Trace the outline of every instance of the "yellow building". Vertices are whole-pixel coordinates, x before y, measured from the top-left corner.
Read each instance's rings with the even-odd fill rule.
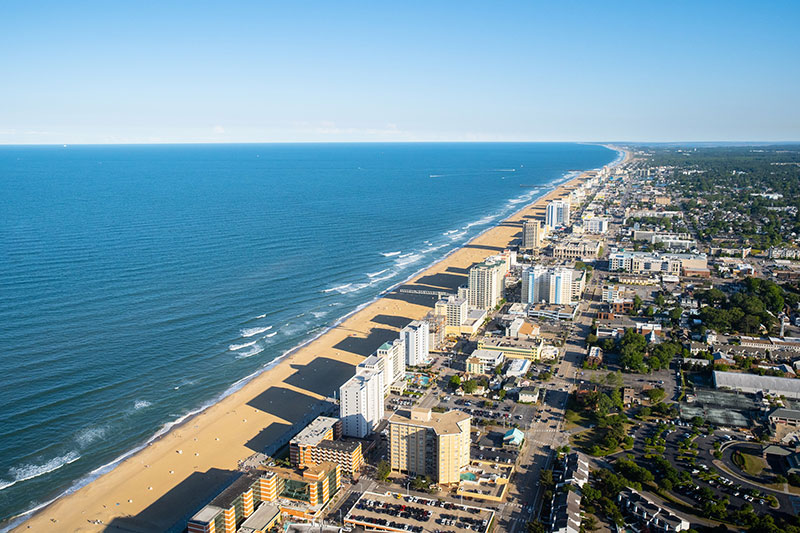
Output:
[[[461,471],[469,464],[471,418],[468,414],[454,410],[444,413],[432,413],[430,409],[413,409],[407,412],[397,411],[389,418],[390,452],[390,459],[392,470],[400,473],[429,476],[436,482],[442,484],[459,483]]]
[[[506,337],[501,338],[491,337],[485,337],[478,342],[477,349],[488,352],[501,353],[508,359],[525,359],[533,361],[540,359],[542,350],[544,346],[544,340],[540,338],[536,338],[528,340],[522,339],[514,339]]]
[[[340,468],[336,463],[326,462],[301,470],[273,467],[252,471],[242,475],[188,521],[188,533],[234,533],[240,531],[251,533],[265,532],[277,522],[282,512],[302,519],[311,520],[320,517],[328,503],[341,486]]]
[[[359,441],[348,439],[341,439],[342,429],[341,419],[331,417],[319,416],[292,439],[289,444],[290,460],[292,465],[301,468],[315,466],[326,461],[336,463],[341,467],[343,475],[351,480],[358,477],[358,472],[363,464],[362,446]]]

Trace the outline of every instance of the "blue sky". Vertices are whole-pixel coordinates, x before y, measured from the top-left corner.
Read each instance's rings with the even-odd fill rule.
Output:
[[[800,140],[800,41],[795,25],[800,18],[800,2],[429,2],[46,2],[6,0],[0,20],[0,143],[391,141],[763,141]]]

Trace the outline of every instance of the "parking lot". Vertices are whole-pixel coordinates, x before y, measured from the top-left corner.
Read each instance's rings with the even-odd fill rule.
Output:
[[[348,512],[344,520],[345,523],[359,526],[373,530],[421,533],[464,532],[475,532],[486,533],[491,523],[495,511],[488,509],[414,496],[395,493],[380,494],[365,491]]]

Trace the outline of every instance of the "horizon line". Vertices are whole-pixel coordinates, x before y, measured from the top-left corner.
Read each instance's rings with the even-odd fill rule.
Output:
[[[552,140],[547,141],[535,140],[406,140],[402,141],[380,140],[351,140],[301,141],[159,141],[149,142],[143,141],[121,142],[75,142],[25,143],[6,143],[0,142],[0,147],[51,146],[151,146],[161,145],[165,146],[174,145],[258,145],[281,144],[426,144],[557,144],[561,143],[599,145],[671,145],[707,144],[752,146],[759,145],[765,146],[769,145],[800,144],[800,140],[749,140],[743,141],[721,140],[680,140],[658,141],[634,141],[630,140],[604,141]]]

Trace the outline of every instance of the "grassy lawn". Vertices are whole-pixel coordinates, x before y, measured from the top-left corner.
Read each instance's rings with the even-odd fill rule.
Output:
[[[564,430],[565,431],[578,427],[582,427],[587,428],[591,423],[590,419],[581,412],[576,412],[568,409],[565,417]]]
[[[740,452],[735,454],[733,459],[735,464],[746,473],[752,476],[759,476],[766,467],[766,463],[763,458],[747,453]]]

